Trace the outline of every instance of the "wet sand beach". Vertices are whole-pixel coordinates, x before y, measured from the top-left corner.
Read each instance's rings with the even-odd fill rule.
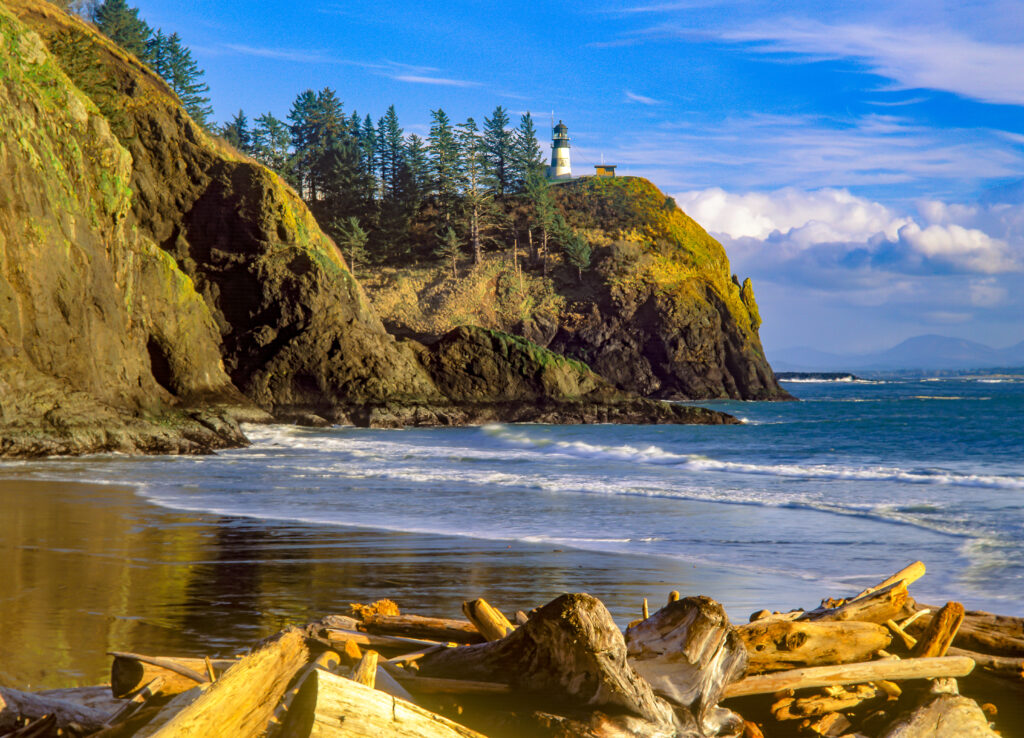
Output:
[[[127,487],[0,477],[0,566],[6,580],[0,594],[0,684],[29,690],[106,682],[110,649],[172,655],[201,654],[228,656],[287,625],[346,610],[348,603],[392,597],[407,611],[458,617],[462,600],[483,595],[506,610],[537,607],[565,591],[586,591],[600,598],[622,624],[638,616],[642,596],[659,606],[670,590],[721,597],[739,617],[780,594],[759,577],[654,557],[630,556],[463,538],[357,530],[177,512],[150,504]],[[808,582],[807,593],[792,592],[794,603],[820,589]]]

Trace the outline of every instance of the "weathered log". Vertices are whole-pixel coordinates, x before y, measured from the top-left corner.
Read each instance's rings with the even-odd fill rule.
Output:
[[[752,674],[804,666],[846,663],[868,660],[876,651],[889,647],[892,638],[884,626],[862,622],[804,621],[799,622],[766,619],[736,627],[736,632],[743,641],[749,657],[746,674]]]
[[[958,695],[948,694],[940,694],[927,697],[924,703],[911,713],[898,719],[882,733],[883,738],[994,738],[999,735],[992,730],[984,713],[975,701]]]
[[[282,738],[307,738],[312,735],[321,738],[346,738],[484,738],[480,734],[443,717],[430,712],[413,704],[319,669],[312,669],[305,678],[281,733]]]
[[[491,641],[501,639],[514,630],[514,627],[503,614],[481,598],[464,602],[462,606],[463,611],[486,641]]]
[[[387,635],[396,635],[414,638],[420,638],[443,642],[470,643],[479,643],[485,640],[475,626],[469,620],[462,620],[426,617],[414,615],[401,615],[395,616],[387,615],[369,614],[362,622],[363,629],[369,633]]]
[[[374,689],[376,679],[378,659],[378,655],[376,651],[369,650],[365,652],[353,674],[352,679],[358,683]]]
[[[866,701],[872,700],[886,694],[873,685],[862,684],[847,688],[839,687],[827,689],[824,694],[816,694],[804,697],[785,697],[772,704],[771,711],[774,718],[781,721],[794,720],[820,716],[833,712],[838,712],[856,707]]]
[[[929,623],[913,651],[914,657],[929,657],[944,656],[952,643],[965,617],[965,607],[959,602],[949,602],[939,610]]]
[[[951,647],[946,655],[968,657],[975,661],[977,667],[1002,677],[1018,680],[1024,679],[1024,658],[1014,657],[993,656],[955,647]]]
[[[290,628],[235,664],[194,702],[185,708],[154,735],[158,738],[184,738],[188,736],[225,735],[234,738],[256,738],[264,734],[271,723],[276,706],[285,693],[289,683],[296,674],[311,658],[305,642],[305,634],[298,629]]]
[[[856,599],[845,602],[835,607],[819,609],[807,612],[798,618],[799,621],[858,621],[884,624],[887,620],[896,618],[904,611],[909,599],[906,584],[901,580]]]
[[[132,738],[150,738],[188,706],[197,700],[205,691],[211,687],[213,683],[208,683],[201,685],[197,685],[174,696],[162,707],[140,728],[135,732],[131,733]],[[136,715],[127,722],[132,723]]]
[[[323,637],[332,647],[336,647],[344,651],[344,644],[348,641],[363,647],[368,646],[376,649],[399,650],[408,650],[412,648],[426,648],[434,646],[442,646],[447,645],[431,640],[410,638],[399,636],[377,635],[353,631],[329,628],[321,631]]]
[[[883,660],[842,665],[812,667],[747,677],[726,687],[725,698],[759,694],[770,694],[784,690],[874,682],[880,680],[897,681],[911,679],[932,679],[940,677],[962,677],[970,673],[975,666],[972,659],[961,657],[927,658],[899,660]]]
[[[386,669],[400,684],[416,693],[425,694],[476,695],[510,694],[513,690],[511,686],[505,683],[431,677],[423,677],[400,668]]]
[[[25,724],[25,725],[9,733],[4,734],[1,738],[46,738],[51,735],[55,735],[57,731],[57,719],[55,715],[49,714]]]
[[[924,576],[926,572],[926,568],[924,563],[920,561],[915,561],[879,583],[862,591],[850,599],[856,600],[894,584],[902,581],[906,587]]]
[[[66,732],[74,725],[80,726],[86,732],[95,732],[103,727],[107,714],[98,710],[81,706],[72,702],[4,687],[0,687],[0,732],[9,732],[19,727],[19,718],[26,718],[32,722],[50,714],[55,715],[57,727]]]
[[[993,655],[1012,657],[1024,657],[1024,618],[998,615],[982,611],[967,611],[953,643],[956,647]],[[923,616],[906,628],[910,633],[919,638],[934,617],[936,608],[932,606],[919,606],[919,608],[930,608],[933,612]]]
[[[727,684],[744,673],[748,656],[742,640],[730,625],[724,610],[720,604],[706,597],[689,597],[671,602],[635,627],[628,629],[625,636],[629,663],[650,683],[656,693],[673,703],[689,709],[705,732],[712,735],[742,724],[742,718],[728,712],[714,709]]]
[[[917,644],[917,640],[909,634],[898,624],[893,619],[888,619],[885,624],[893,634],[898,636],[908,650],[913,649]]]
[[[374,686],[377,690],[411,703],[416,703],[411,694],[392,676],[385,662],[378,665],[376,673],[375,682]]]
[[[111,668],[111,693],[116,698],[123,698],[133,693],[158,676],[163,677],[163,682],[158,695],[163,696],[171,696],[192,688],[197,684],[209,681],[206,671],[207,667],[204,659],[154,656],[121,652],[113,652],[114,659]],[[212,664],[216,674],[222,673],[238,660],[232,659],[213,659]]]
[[[122,722],[142,708],[159,690],[162,685],[164,680],[163,676],[158,675],[141,689],[136,691],[133,696],[109,715],[105,722],[108,726]]]
[[[43,690],[34,693],[40,696],[59,699],[110,714],[123,705],[123,700],[114,698],[111,693],[110,685],[97,685],[93,686]]]
[[[533,613],[527,623],[498,641],[449,649],[424,656],[419,661],[419,672],[422,676],[484,681],[507,680],[516,698],[529,703],[530,708],[564,714],[565,709],[590,711],[600,710],[636,716],[654,726],[668,730],[676,723],[671,705],[655,695],[650,685],[627,663],[625,641],[605,607],[597,599],[585,594],[569,594],[561,596]]]

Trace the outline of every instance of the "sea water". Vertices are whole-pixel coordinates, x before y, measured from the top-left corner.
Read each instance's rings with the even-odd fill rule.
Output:
[[[142,498],[161,508],[262,521],[281,530],[296,525],[397,531],[438,537],[437,541],[487,540],[614,555],[624,580],[637,556],[729,572],[779,594],[766,606],[815,605],[814,601],[791,602],[784,592],[846,595],[918,558],[925,561],[930,573],[914,590],[925,603],[957,598],[973,608],[1024,615],[1024,381],[956,378],[918,381],[786,383],[801,402],[758,403],[726,402],[705,403],[743,419],[739,426],[493,425],[463,428],[390,430],[248,426],[252,446],[205,457],[107,457],[23,463],[18,474],[131,485]],[[729,606],[742,599],[726,588],[712,592]]]

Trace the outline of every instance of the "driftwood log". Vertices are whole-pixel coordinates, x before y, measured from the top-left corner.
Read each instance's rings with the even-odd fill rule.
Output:
[[[843,602],[833,607],[821,608],[803,614],[798,620],[821,621],[857,621],[883,624],[891,619],[895,619],[907,612],[910,602],[906,582],[900,580],[868,593],[859,598]]]
[[[913,649],[913,656],[918,657],[933,657],[946,655],[965,617],[965,610],[962,604],[955,602],[951,602],[943,606],[930,621]]]
[[[290,628],[238,662],[197,699],[185,708],[153,735],[157,738],[179,738],[221,735],[237,738],[257,738],[266,732],[271,723],[275,709],[284,695],[291,680],[310,659],[304,632],[294,628]]]
[[[743,641],[749,657],[746,674],[753,674],[805,666],[858,662],[867,660],[879,650],[888,648],[892,638],[886,628],[878,624],[852,621],[821,621],[817,622],[764,619],[736,627],[736,632]]]
[[[975,701],[958,695],[949,694],[929,695],[922,705],[908,715],[900,718],[883,733],[883,738],[996,738],[999,734],[992,730],[984,713]]]
[[[468,643],[478,643],[486,641],[475,626],[468,620],[426,617],[414,615],[390,615],[368,614],[361,624],[367,633],[386,635],[393,635],[425,639],[443,642]]]
[[[307,674],[280,733],[280,738],[389,738],[485,738],[480,734],[411,703],[315,667]]]
[[[492,606],[483,598],[464,602],[462,606],[463,611],[472,623],[477,631],[481,634],[484,640],[489,641],[501,639],[514,630],[515,626],[499,611]]]
[[[528,622],[501,639],[483,644],[459,647],[427,654],[418,660],[420,676],[494,682],[498,676],[512,686],[512,694],[503,699],[517,701],[534,709],[566,715],[566,710],[589,713],[599,710],[638,719],[646,724],[645,731],[636,735],[670,735],[677,722],[671,706],[655,694],[651,687],[626,661],[626,647],[622,634],[601,602],[588,594],[569,594],[561,596],[533,613]],[[691,716],[688,727],[692,736],[695,724]]]
[[[952,646],[977,652],[1000,656],[1024,658],[1024,618],[998,615],[982,611],[967,611]],[[918,606],[918,609],[929,609],[931,612],[919,618],[906,629],[919,639],[935,616],[937,608],[933,606]]]
[[[164,678],[158,695],[163,696],[171,696],[192,688],[198,683],[210,682],[205,659],[153,656],[115,652],[111,670],[111,692],[115,698],[123,698],[133,693],[159,676]],[[210,661],[217,675],[222,673],[237,661],[233,659],[217,659]]]
[[[703,732],[710,735],[735,732],[742,727],[742,719],[730,711],[717,707],[726,685],[743,674],[747,663],[747,651],[742,641],[732,628],[721,605],[708,597],[688,597],[673,601],[639,624],[627,630],[626,643],[629,663],[651,684],[657,694],[690,711]]]
[[[21,691],[0,686],[0,734],[12,731],[19,727],[18,722],[21,717],[33,721],[38,720],[48,715],[54,715],[56,727],[66,732],[77,725],[81,732],[95,732],[103,727],[107,716],[105,712],[60,699]]]
[[[974,669],[974,661],[966,657],[943,657],[900,660],[883,660],[841,665],[812,667],[747,677],[731,684],[725,690],[725,698],[759,694],[770,694],[786,690],[875,682],[883,680],[896,681],[911,679],[933,679],[943,677],[964,677]]]

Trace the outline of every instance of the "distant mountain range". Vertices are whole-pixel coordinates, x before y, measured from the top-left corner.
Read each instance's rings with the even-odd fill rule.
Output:
[[[997,349],[972,341],[935,335],[923,335],[908,339],[885,351],[866,354],[834,354],[806,347],[797,347],[773,352],[769,357],[772,367],[777,371],[802,371],[807,372],[834,371],[961,370],[1024,366],[1024,341],[1004,349]]]

